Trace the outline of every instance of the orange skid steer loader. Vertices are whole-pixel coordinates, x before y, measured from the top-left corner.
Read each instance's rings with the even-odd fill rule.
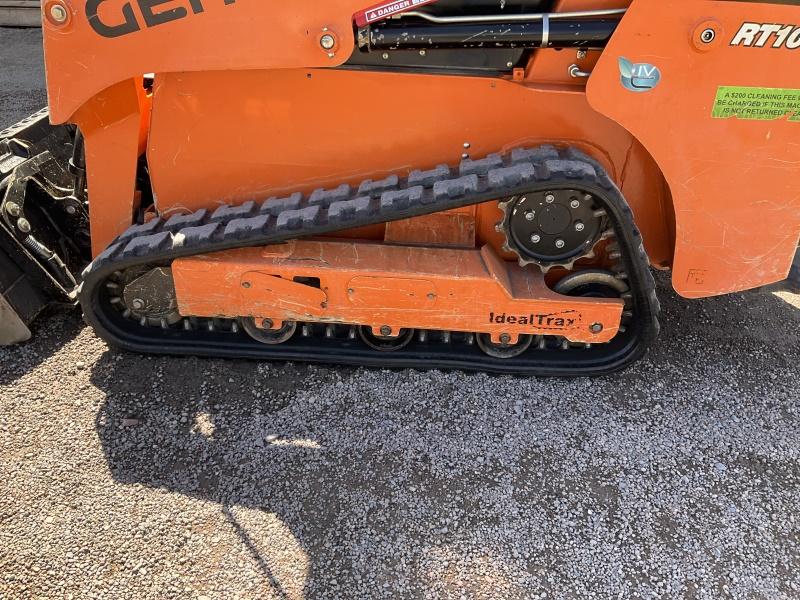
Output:
[[[361,0],[42,0],[49,108],[0,133],[0,338],[8,344],[30,336],[27,325],[48,302],[79,303],[89,324],[112,345],[135,352],[310,361],[392,367],[449,368],[536,375],[594,375],[613,372],[640,358],[657,339],[659,307],[650,268],[671,269],[675,290],[689,299],[731,293],[785,280],[793,265],[800,228],[800,0],[396,0],[368,6]]]

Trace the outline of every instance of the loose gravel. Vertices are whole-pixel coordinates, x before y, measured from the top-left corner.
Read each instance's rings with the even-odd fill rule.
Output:
[[[36,323],[34,341],[0,352],[0,598],[653,598],[795,598],[800,596],[800,402],[800,295],[765,291],[695,302],[678,299],[660,276],[665,329],[658,347],[647,359],[620,375],[593,380],[527,379],[459,373],[371,370],[186,358],[151,358],[114,351],[96,338],[75,313],[51,312]],[[0,73],[0,90],[38,66],[38,32],[0,30],[1,45],[23,69]],[[2,119],[39,105],[7,104],[3,95]]]

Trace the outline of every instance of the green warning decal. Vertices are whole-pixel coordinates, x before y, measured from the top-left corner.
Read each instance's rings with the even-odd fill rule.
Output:
[[[718,90],[712,114],[713,118],[725,119],[733,117],[746,120],[775,120],[787,118],[789,121],[800,122],[800,89],[766,88],[753,87],[721,86]]]

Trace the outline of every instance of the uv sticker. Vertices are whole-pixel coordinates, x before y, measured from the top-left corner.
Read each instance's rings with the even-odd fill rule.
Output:
[[[620,57],[619,62],[622,83],[625,88],[633,92],[647,92],[657,87],[661,80],[661,74],[660,70],[657,66],[646,63],[633,63],[624,57]]]

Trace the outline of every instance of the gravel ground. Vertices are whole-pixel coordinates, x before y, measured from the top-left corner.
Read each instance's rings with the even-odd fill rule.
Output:
[[[199,359],[157,359],[116,352],[95,337],[75,313],[53,313],[38,321],[33,342],[0,353],[0,598],[595,598],[800,598],[800,456],[799,423],[800,296],[766,291],[691,303],[676,297],[660,276],[665,328],[659,347],[647,359],[621,375],[595,380],[539,380],[437,372],[361,370]],[[5,68],[0,73],[0,124],[28,114],[43,103],[38,32],[0,30]]]

